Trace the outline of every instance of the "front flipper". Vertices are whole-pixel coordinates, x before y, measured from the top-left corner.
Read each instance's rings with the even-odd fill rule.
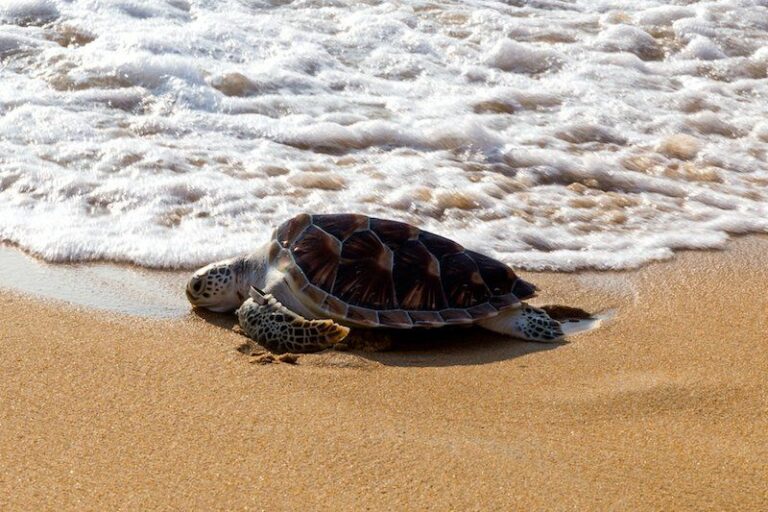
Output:
[[[315,352],[331,347],[345,338],[349,332],[349,328],[340,325],[329,319],[321,320],[309,320],[295,313],[284,306],[272,296],[252,287],[250,292],[251,298],[245,301],[237,311],[239,323],[246,335],[264,347],[275,353],[292,352]]]

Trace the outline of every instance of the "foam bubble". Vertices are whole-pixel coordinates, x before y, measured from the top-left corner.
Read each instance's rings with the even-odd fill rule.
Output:
[[[672,27],[677,37],[683,41],[688,41],[698,35],[710,38],[717,38],[719,34],[717,26],[705,18],[695,17],[697,18],[684,18],[673,22]]]
[[[57,19],[60,14],[54,2],[47,0],[11,0],[3,3],[0,7],[0,20],[10,23],[23,26],[32,26],[43,25],[51,22]]]
[[[695,10],[689,7],[675,6],[662,6],[658,7],[654,7],[642,10],[634,18],[635,22],[640,25],[651,26],[670,26],[674,21],[685,18],[690,18],[695,16]]]
[[[0,57],[9,57],[15,54],[21,53],[40,48],[44,43],[35,38],[26,36],[22,30],[5,30],[5,33],[0,33]]]
[[[558,67],[560,60],[556,52],[546,49],[540,49],[530,45],[518,43],[511,40],[501,40],[496,44],[487,57],[488,64],[501,70],[522,73],[540,73]]]
[[[624,24],[612,25],[600,32],[596,42],[596,47],[605,51],[621,51],[633,53],[644,60],[658,60],[664,55],[657,41],[649,34],[643,30],[634,26]]]
[[[693,37],[684,49],[680,52],[679,56],[686,58],[705,60],[716,60],[726,58],[726,55],[718,45],[708,38],[703,36],[698,35]]]
[[[696,157],[701,147],[699,141],[695,138],[686,134],[675,134],[664,139],[658,147],[659,152],[672,158],[677,158],[683,160],[690,160]]]

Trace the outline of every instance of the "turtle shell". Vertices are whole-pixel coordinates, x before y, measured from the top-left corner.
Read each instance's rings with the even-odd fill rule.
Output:
[[[380,219],[357,214],[308,215],[302,213],[279,226],[273,234],[270,259],[274,264],[279,261],[293,288],[302,293],[314,308],[336,319],[363,326],[400,328],[441,326],[451,324],[466,324],[494,316],[535,294],[535,286],[519,278],[510,267],[494,259],[466,249],[454,241],[402,222]]]

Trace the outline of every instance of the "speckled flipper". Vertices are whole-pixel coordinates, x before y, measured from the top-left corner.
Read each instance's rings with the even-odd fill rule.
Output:
[[[480,326],[498,333],[529,341],[544,342],[557,342],[569,337],[596,329],[604,322],[613,317],[614,311],[609,310],[596,315],[592,315],[580,309],[564,306],[546,306],[542,308],[537,308],[525,303],[521,303],[521,307],[502,312],[494,317],[477,322]]]
[[[329,319],[321,320],[309,320],[295,313],[284,306],[271,295],[251,288],[251,298],[245,301],[237,311],[239,323],[246,335],[269,350],[276,353],[291,352],[315,352],[331,347],[345,338],[349,332],[349,328],[340,325]]]
[[[530,341],[541,342],[556,342],[562,340],[565,335],[561,323],[551,318],[545,310],[537,308],[523,302],[520,307],[504,311],[489,319],[485,319],[478,322],[480,326],[495,332]]]

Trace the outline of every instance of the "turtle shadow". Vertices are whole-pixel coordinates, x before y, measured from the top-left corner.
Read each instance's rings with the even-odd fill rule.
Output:
[[[538,352],[552,350],[569,343],[566,341],[550,343],[530,342],[513,338],[492,332],[475,326],[456,327],[428,329],[399,330],[395,329],[353,330],[349,337],[349,350],[337,352],[386,366],[401,367],[425,367],[476,366],[514,359]],[[241,334],[236,316],[231,313],[218,313],[202,308],[193,308],[190,314],[227,332]],[[244,342],[237,350],[246,355],[260,355],[263,350],[255,350],[249,342]],[[333,349],[324,352],[334,353]]]
[[[486,364],[514,359],[533,353],[552,350],[568,344],[569,340],[547,343],[531,342],[499,334],[476,326],[462,327],[453,326],[436,329],[417,329],[402,331],[385,329],[378,331],[391,340],[385,351],[368,351],[354,350],[355,355],[388,366],[415,367],[468,366]],[[546,305],[541,307],[553,318],[563,322],[593,318],[592,314],[580,308],[563,305]],[[350,336],[354,336],[355,330]]]
[[[568,343],[567,341],[550,343],[538,343],[515,339],[477,327],[445,327],[438,329],[391,332],[392,342],[390,347],[381,351],[352,350],[356,356],[387,366],[406,367],[435,367],[483,365],[518,358],[533,353],[555,349]]]
[[[238,325],[237,316],[230,312],[223,313],[211,311],[205,308],[193,307],[189,314],[200,319],[207,323],[228,331],[232,331],[234,327]]]

